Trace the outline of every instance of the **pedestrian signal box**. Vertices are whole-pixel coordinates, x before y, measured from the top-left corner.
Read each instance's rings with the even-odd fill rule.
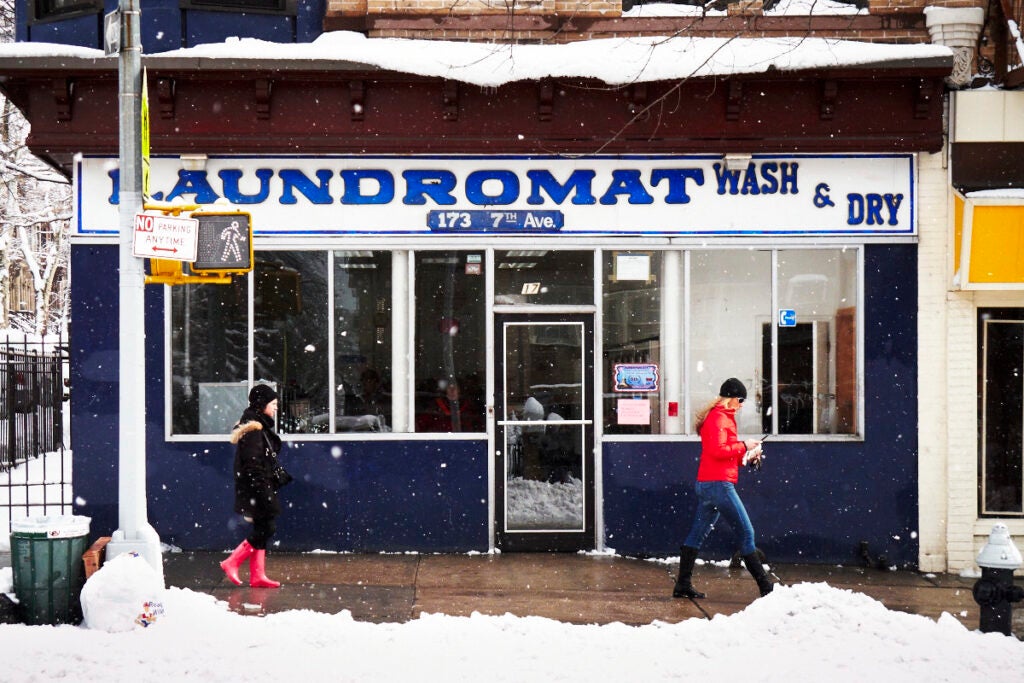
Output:
[[[250,214],[245,212],[217,212],[195,211],[189,215],[198,221],[196,260],[190,264],[190,270],[196,274],[226,275],[249,273],[253,267],[252,223]]]

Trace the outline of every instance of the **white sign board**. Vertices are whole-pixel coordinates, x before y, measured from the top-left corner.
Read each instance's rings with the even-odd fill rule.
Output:
[[[191,262],[196,261],[198,233],[198,223],[197,219],[166,216],[161,214],[141,213],[135,216],[133,236],[133,255],[137,257],[166,259]]]
[[[116,10],[105,15],[104,20],[104,54],[107,56],[115,56],[119,55],[121,48],[121,30],[120,11]]]
[[[221,206],[250,212],[255,233],[271,235],[466,235],[809,236],[916,236],[916,156],[905,153],[855,155],[754,154],[738,166],[721,155],[656,155],[579,157],[475,156],[244,156],[210,155],[203,169],[185,168],[177,156],[152,158],[150,195],[159,201]],[[116,235],[118,223],[119,177],[116,158],[83,156],[76,165],[77,231],[78,235]]]

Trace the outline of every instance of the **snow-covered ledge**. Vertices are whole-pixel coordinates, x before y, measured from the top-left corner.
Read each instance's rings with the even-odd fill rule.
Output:
[[[954,53],[954,64],[952,73],[946,80],[952,87],[962,87],[968,84],[973,73],[972,65],[977,42],[984,24],[984,10],[980,8],[951,8],[930,6],[925,8],[926,24],[933,43],[951,48]]]

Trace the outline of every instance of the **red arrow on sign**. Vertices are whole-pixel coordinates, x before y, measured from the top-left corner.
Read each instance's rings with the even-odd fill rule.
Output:
[[[152,247],[153,252],[154,251],[162,251],[174,253],[177,253],[177,248],[170,248]]]

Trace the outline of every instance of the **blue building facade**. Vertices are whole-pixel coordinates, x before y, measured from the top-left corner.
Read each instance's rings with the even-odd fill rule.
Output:
[[[116,123],[103,120],[113,92],[111,61],[86,53],[61,70],[41,58],[32,72],[15,72],[4,87],[32,119],[40,155],[72,174],[77,194],[76,236],[72,248],[72,441],[76,510],[91,517],[94,535],[108,535],[118,524],[118,390],[122,380],[145,384],[148,515],[163,542],[186,549],[225,549],[236,543],[243,523],[233,511],[233,449],[226,437],[250,386],[267,381],[280,393],[284,459],[296,481],[285,490],[275,547],[283,551],[436,552],[611,549],[636,556],[675,555],[692,516],[699,445],[692,418],[730,375],[741,378],[750,393],[738,427],[749,439],[768,434],[766,466],[741,473],[740,489],[768,558],[788,562],[855,562],[864,543],[896,565],[913,565],[918,558],[917,225],[930,208],[919,201],[920,157],[941,147],[941,107],[912,99],[923,82],[940,89],[948,59],[872,70],[695,80],[682,86],[682,99],[702,103],[638,122],[624,105],[656,101],[679,83],[593,90],[590,76],[558,82],[553,92],[574,91],[574,106],[558,105],[542,79],[480,89],[439,78],[325,61],[278,71],[247,56],[239,68],[212,66],[176,50],[245,36],[281,44],[312,42],[325,31],[324,1],[283,3],[277,12],[210,11],[196,2],[143,2],[142,28],[153,131],[153,197],[211,203],[218,198],[253,216],[256,269],[231,283],[146,286],[145,377],[119,378]],[[102,48],[102,15],[115,5],[83,3],[80,12],[34,20],[35,3],[18,2],[17,41]],[[841,120],[857,130],[837,141],[822,118],[822,83],[859,91]],[[49,69],[74,81],[74,103],[63,110],[37,78]],[[731,556],[731,534],[718,531],[705,549],[708,556]],[[618,122],[650,128],[609,139]],[[775,105],[752,112],[751,91]],[[619,380],[644,373],[640,385]]]

